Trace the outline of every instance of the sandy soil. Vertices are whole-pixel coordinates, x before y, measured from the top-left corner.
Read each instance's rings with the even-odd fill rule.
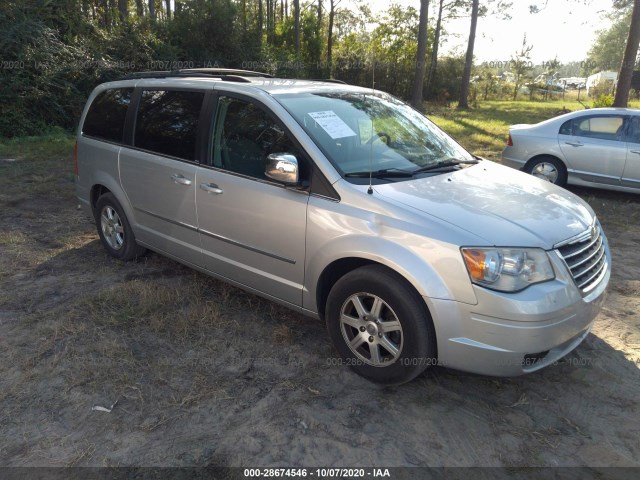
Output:
[[[0,162],[0,426],[0,466],[112,466],[116,465],[179,466],[640,466],[640,248],[640,196],[573,189],[595,207],[611,242],[614,264],[608,299],[592,333],[578,349],[556,365],[522,378],[489,378],[434,367],[408,385],[385,389],[374,385],[338,365],[324,325],[195,272],[154,254],[126,265],[108,257],[100,245],[92,222],[77,208],[66,158],[41,165]],[[46,174],[49,168],[65,170],[65,175]],[[96,406],[111,407],[111,413],[91,409]]]

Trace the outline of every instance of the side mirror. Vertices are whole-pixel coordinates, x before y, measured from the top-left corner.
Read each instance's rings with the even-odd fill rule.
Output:
[[[297,185],[299,181],[299,171],[297,158],[293,154],[285,153],[275,153],[269,155],[267,158],[267,163],[265,169],[265,175],[269,178],[287,185]]]

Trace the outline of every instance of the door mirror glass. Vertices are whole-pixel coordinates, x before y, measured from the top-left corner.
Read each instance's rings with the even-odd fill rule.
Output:
[[[296,157],[289,153],[276,153],[268,155],[265,171],[265,175],[269,178],[287,185],[294,185],[298,184],[299,176],[298,162]]]

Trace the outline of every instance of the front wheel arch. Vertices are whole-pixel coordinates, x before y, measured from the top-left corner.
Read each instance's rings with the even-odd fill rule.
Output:
[[[327,298],[326,323],[331,338],[342,359],[358,374],[376,383],[391,385],[396,385],[412,380],[428,367],[437,364],[437,338],[431,314],[423,298],[403,276],[382,264],[369,264],[348,272],[333,285]],[[353,297],[373,299],[383,305],[391,317],[385,319],[380,314],[372,315],[375,303],[368,306],[358,300],[360,306],[345,315],[345,306],[355,306],[349,303]],[[390,362],[385,365],[384,353],[396,352]],[[364,357],[349,345],[362,350]],[[392,331],[386,332],[387,324]]]

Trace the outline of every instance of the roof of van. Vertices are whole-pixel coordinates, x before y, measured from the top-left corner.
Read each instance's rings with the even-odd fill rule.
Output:
[[[159,85],[165,86],[173,84],[188,83],[192,85],[196,83],[219,84],[217,83],[232,84],[239,88],[243,86],[256,88],[271,94],[296,93],[331,90],[336,91],[346,91],[363,92],[372,90],[347,84],[338,80],[332,79],[313,80],[276,78],[266,73],[242,70],[220,69],[191,69],[185,70],[140,72],[128,75],[121,80],[135,81],[136,85],[144,86]]]

